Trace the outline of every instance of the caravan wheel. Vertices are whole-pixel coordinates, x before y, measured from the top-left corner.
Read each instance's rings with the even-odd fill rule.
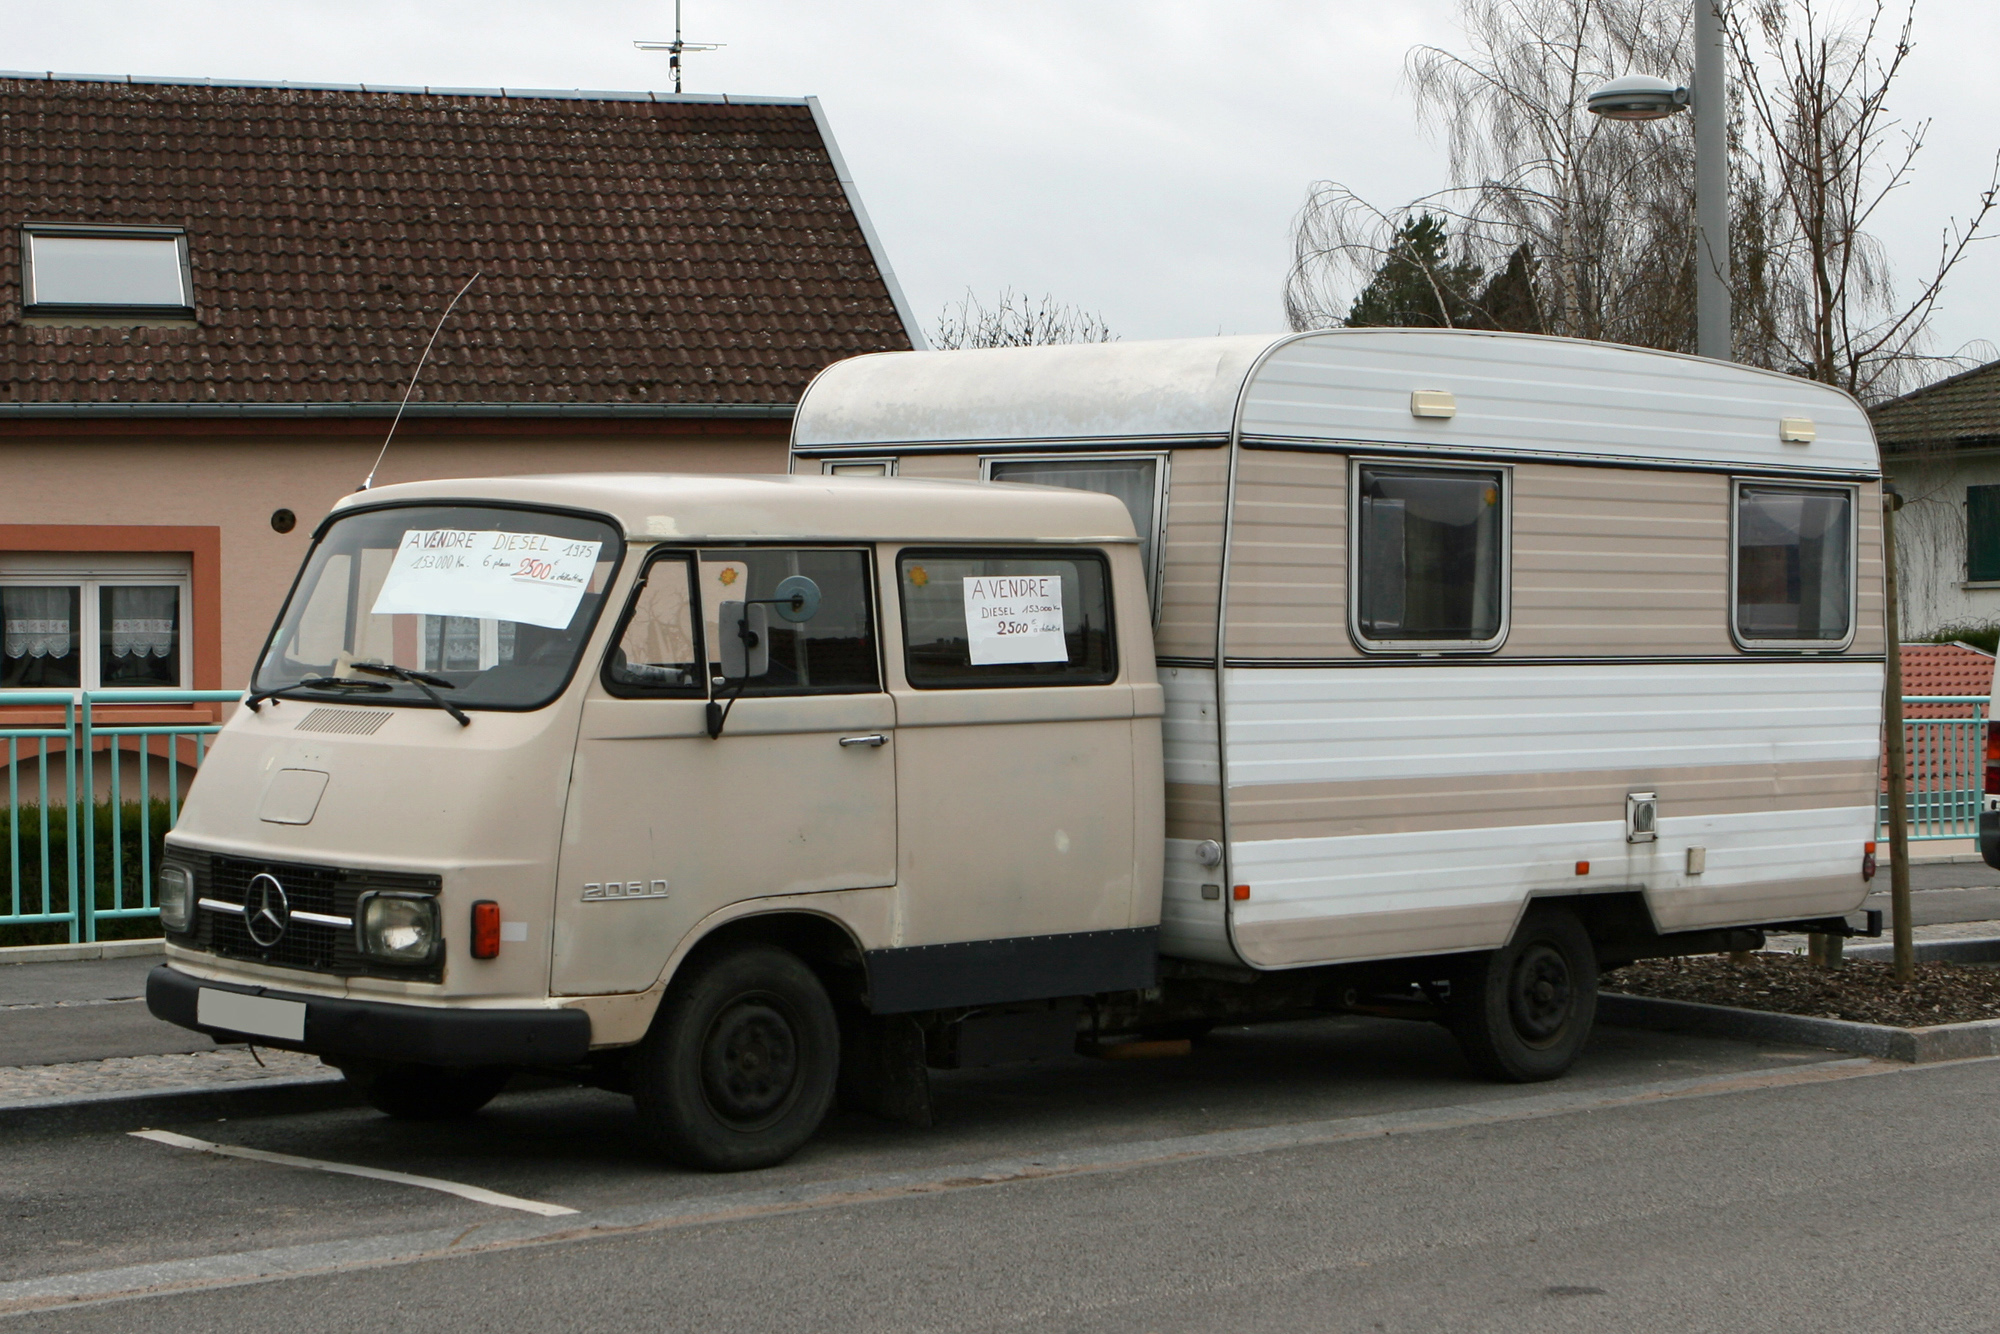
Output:
[[[1451,1028],[1470,1064],[1490,1078],[1511,1082],[1534,1082],[1558,1077],[1570,1068],[1589,1036],[1594,1021],[1598,973],[1594,947],[1586,930],[1571,911],[1559,909],[1531,909],[1510,944],[1487,955],[1453,983]]]

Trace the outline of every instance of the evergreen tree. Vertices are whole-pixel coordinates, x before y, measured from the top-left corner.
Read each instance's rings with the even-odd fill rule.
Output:
[[[1475,323],[1471,295],[1483,276],[1479,265],[1450,259],[1449,238],[1443,223],[1427,212],[1404,221],[1371,281],[1354,300],[1344,323],[1350,327],[1390,326],[1405,327],[1468,327]]]
[[[1476,299],[1475,324],[1480,328],[1529,333],[1545,332],[1535,288],[1535,262],[1532,246],[1524,242],[1509,253],[1506,263],[1492,273]]]

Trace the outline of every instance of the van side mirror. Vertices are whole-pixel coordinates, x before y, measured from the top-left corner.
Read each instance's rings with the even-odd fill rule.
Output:
[[[770,662],[767,607],[763,604],[740,601],[722,601],[718,608],[718,658],[723,679],[738,681],[767,674]]]

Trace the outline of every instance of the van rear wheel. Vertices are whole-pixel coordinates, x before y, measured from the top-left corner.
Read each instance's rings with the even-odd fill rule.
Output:
[[[1563,909],[1532,909],[1508,945],[1487,955],[1453,981],[1450,1027],[1468,1061],[1485,1077],[1508,1082],[1533,1082],[1557,1078],[1570,1068],[1590,1035],[1595,1015],[1598,975],[1594,945],[1576,915]]]
[[[675,980],[649,1034],[633,1055],[633,1090],[643,1128],[664,1155],[680,1165],[714,1171],[748,1170],[783,1163],[813,1135],[829,1110],[835,1090],[840,1050],[836,1013],[820,981],[800,959],[780,948],[758,945],[732,950],[699,962]]]

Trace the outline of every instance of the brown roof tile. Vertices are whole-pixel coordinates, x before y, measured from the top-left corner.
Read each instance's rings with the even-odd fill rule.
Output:
[[[906,329],[807,104],[649,100],[643,95],[532,97],[0,77],[0,403],[379,403],[397,400],[443,306],[476,268],[483,273],[438,341],[414,403],[575,404],[794,402],[817,369],[847,355],[909,347]],[[57,327],[22,324],[18,222],[173,224],[188,229],[197,327]]]
[[[1874,408],[1870,413],[1878,440],[1886,452],[1906,452],[1928,447],[1939,449],[1980,447],[2000,443],[2000,360],[1925,386]]]

